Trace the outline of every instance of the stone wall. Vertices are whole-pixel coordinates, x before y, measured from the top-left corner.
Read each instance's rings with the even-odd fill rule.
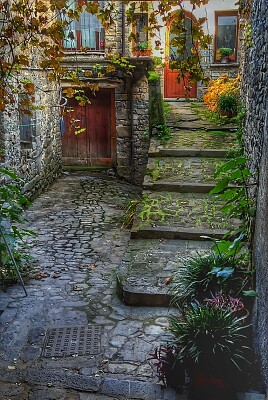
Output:
[[[250,159],[250,168],[253,173],[259,172],[259,183],[256,190],[257,204],[257,210],[254,243],[254,259],[256,270],[256,284],[258,295],[256,299],[254,323],[256,346],[257,351],[260,356],[262,370],[267,392],[268,390],[268,277],[268,166],[268,102],[267,98],[268,84],[268,15],[267,0],[254,0],[252,6],[252,39],[253,43],[252,47],[246,50],[243,74],[243,86],[242,91],[246,106],[245,136],[246,144],[246,151]]]
[[[149,142],[148,134],[149,122],[149,89],[147,77],[147,63],[142,61],[132,60],[133,63],[136,64],[132,76],[126,77],[116,89],[116,114],[117,136],[117,173],[126,179],[136,184],[142,184],[143,177],[147,162]]]
[[[9,110],[9,113],[2,113],[0,121],[0,128],[1,144],[4,150],[5,154],[2,160],[3,164],[16,170],[18,174],[25,182],[24,190],[28,196],[32,197],[37,195],[42,192],[45,188],[51,184],[61,171],[61,145],[59,121],[59,89],[56,84],[49,82],[45,72],[37,69],[31,69],[24,72],[25,78],[29,78],[35,83],[35,104],[44,108],[33,112],[31,124],[35,124],[36,128],[32,136],[32,140],[26,144],[20,140],[20,124],[18,111],[13,111]]]

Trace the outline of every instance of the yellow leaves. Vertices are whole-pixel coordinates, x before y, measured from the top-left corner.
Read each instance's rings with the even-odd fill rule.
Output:
[[[63,93],[67,96],[65,97],[70,98],[74,97],[75,91],[74,89],[69,87],[69,88],[63,90]]]
[[[228,94],[232,93],[237,94],[239,90],[240,78],[239,74],[236,78],[229,78],[228,75],[221,75],[217,80],[211,81],[206,93],[203,97],[204,102],[211,111],[216,112],[217,110],[217,101],[218,97],[222,94]]]
[[[35,87],[33,83],[28,83],[24,84],[24,87],[28,94],[33,94],[35,90]]]
[[[41,1],[37,1],[36,3],[36,7],[35,5],[37,13],[44,13],[48,11],[48,8],[45,3]]]

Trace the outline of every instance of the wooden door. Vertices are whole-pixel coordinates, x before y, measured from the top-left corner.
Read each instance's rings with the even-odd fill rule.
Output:
[[[65,114],[64,119],[66,127],[66,131],[62,137],[62,156],[64,165],[107,166],[112,166],[115,161],[115,110],[114,91],[107,89],[101,89],[94,96],[89,93],[86,93],[92,103],[84,106],[79,106],[78,102],[74,99],[68,99],[67,107],[73,111]],[[75,135],[74,130],[74,125],[85,128],[85,131]],[[73,120],[77,120],[77,124],[73,124]]]
[[[167,27],[166,38],[166,66],[164,72],[164,97],[167,98],[186,98],[184,97],[197,98],[197,84],[188,81],[187,77],[180,80],[180,83],[178,83],[177,78],[179,74],[179,70],[172,69],[172,61],[180,60],[184,59],[182,55],[177,55],[176,50],[171,43],[172,38],[177,35],[172,34],[172,23]],[[192,46],[192,41],[190,35],[187,35],[186,51],[189,53]],[[185,21],[185,25],[187,29],[191,30],[191,19],[186,16]],[[191,88],[190,90],[186,90],[185,85]]]

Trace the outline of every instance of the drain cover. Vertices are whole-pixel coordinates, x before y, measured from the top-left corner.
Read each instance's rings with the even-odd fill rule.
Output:
[[[60,357],[76,355],[77,356],[94,355],[100,353],[101,335],[101,327],[96,325],[92,326],[88,326],[84,327],[83,326],[73,327],[60,327],[49,329],[47,330],[42,352],[42,357]]]

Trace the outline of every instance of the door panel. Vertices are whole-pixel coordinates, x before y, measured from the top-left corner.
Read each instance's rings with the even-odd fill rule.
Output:
[[[172,61],[180,60],[184,59],[182,55],[177,55],[174,47],[172,46],[171,41],[175,34],[171,33],[172,29],[172,24],[167,27],[166,38],[166,51],[167,55],[166,66],[164,72],[164,97],[167,98],[186,98],[184,97],[197,98],[197,84],[188,81],[187,76],[178,83],[177,78],[179,74],[179,70],[172,69]],[[191,49],[192,45],[192,40],[189,34],[187,38],[186,49],[186,53],[190,54]],[[191,29],[191,19],[186,16],[185,24],[186,28]],[[190,90],[186,90],[185,85],[191,88]]]
[[[67,129],[62,138],[62,148],[63,164],[68,165],[87,165],[92,166],[105,165],[110,166],[114,164],[115,158],[115,149],[113,148],[115,144],[115,112],[114,91],[102,89],[93,96],[87,93],[90,98],[91,103],[80,107],[75,99],[68,99],[68,107],[71,107],[74,111],[65,115],[64,118]],[[71,122],[72,119],[78,120],[76,125],[80,125],[81,128],[86,128],[85,132],[82,132],[77,135],[74,134],[74,129]]]

